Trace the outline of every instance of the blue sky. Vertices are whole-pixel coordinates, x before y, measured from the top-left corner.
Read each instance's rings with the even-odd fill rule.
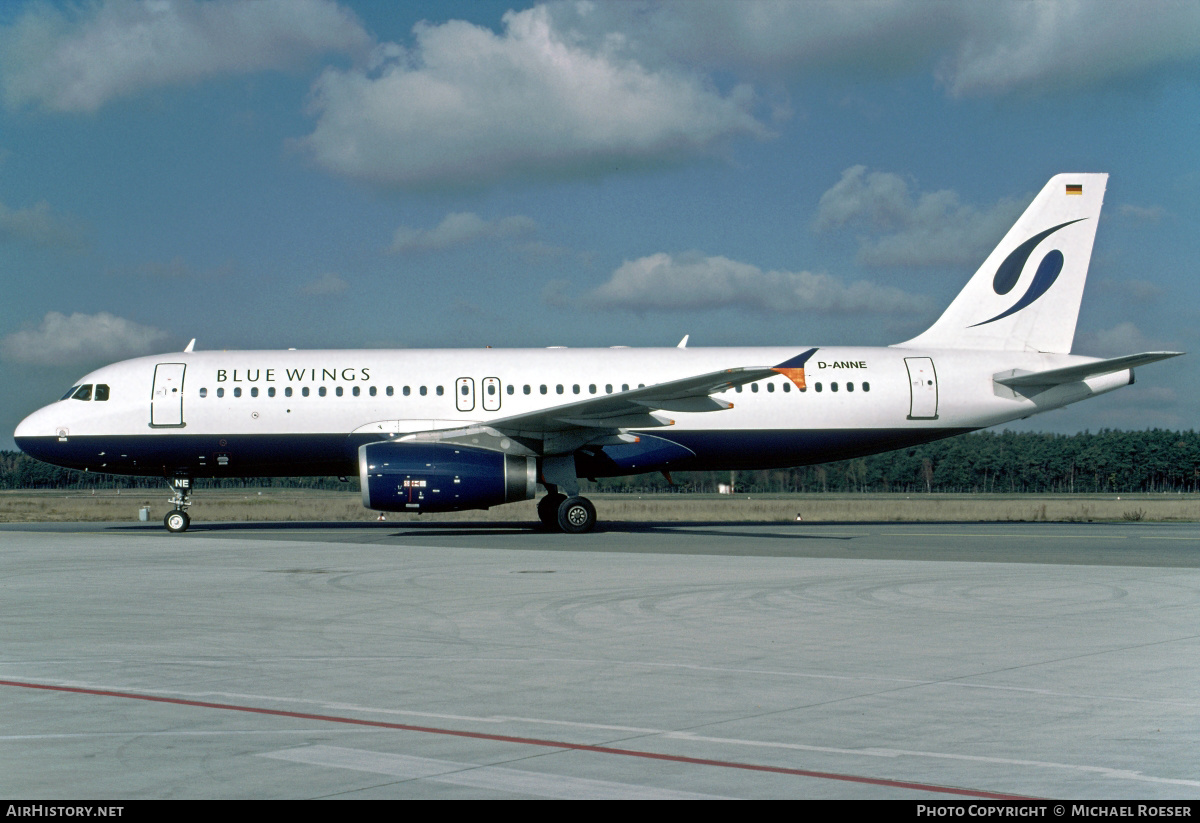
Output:
[[[1075,345],[1077,353],[1112,356],[1150,349],[1196,350],[1200,313],[1200,4],[1193,2],[933,2],[433,3],[242,0],[54,3],[13,0],[0,10],[0,449],[21,417],[53,399],[89,368],[129,356],[180,349],[195,336],[198,348],[673,345],[687,333],[692,346],[887,344],[910,338],[934,320],[1049,176],[1065,170],[1111,173]],[[1136,387],[1021,423],[1023,429],[1195,428],[1200,421],[1200,356],[1140,369]]]

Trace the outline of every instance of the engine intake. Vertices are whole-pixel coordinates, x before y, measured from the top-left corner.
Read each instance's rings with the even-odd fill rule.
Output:
[[[536,492],[536,458],[444,443],[412,443],[378,442],[359,447],[359,471],[364,507],[383,511],[442,512],[469,509],[484,509],[495,505],[532,499]]]

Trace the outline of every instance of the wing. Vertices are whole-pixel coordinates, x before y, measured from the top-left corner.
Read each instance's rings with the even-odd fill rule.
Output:
[[[642,428],[670,425],[674,422],[653,412],[700,412],[725,410],[733,407],[733,403],[710,396],[724,391],[774,375],[772,368],[733,368],[592,398],[491,421],[487,425],[498,430],[519,433],[539,433],[558,432],[581,428],[596,429]]]
[[[637,442],[637,436],[627,434],[622,430],[653,428],[673,425],[674,421],[660,412],[708,412],[730,409],[734,404],[711,395],[778,374],[776,368],[732,368],[586,399],[467,426],[415,432],[395,438],[399,441],[447,441],[524,453],[545,455],[568,454],[585,445],[612,445]]]

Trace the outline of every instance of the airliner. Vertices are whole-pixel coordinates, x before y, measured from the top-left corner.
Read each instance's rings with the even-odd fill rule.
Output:
[[[580,493],[579,479],[686,470],[783,468],[860,456],[916,445],[1056,409],[1134,383],[1134,368],[1182,353],[1147,352],[1106,359],[1070,354],[1108,175],[1059,174],[1050,180],[937,321],[917,338],[886,347],[791,345],[748,348],[671,348],[374,350],[194,351],[194,339],[183,352],[126,360],[88,373],[57,401],[30,414],[14,431],[17,446],[38,460],[87,472],[164,477],[174,493],[163,525],[172,533],[187,531],[194,480],[209,477],[359,475],[363,505],[382,512],[441,512],[480,509],[542,496],[536,510],[546,529],[586,533],[597,523],[594,505]]]

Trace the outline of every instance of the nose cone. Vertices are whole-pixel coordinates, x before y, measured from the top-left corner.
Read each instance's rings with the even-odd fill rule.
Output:
[[[14,439],[18,441],[31,437],[38,427],[38,418],[41,410],[28,416],[19,423],[14,433]]]
[[[57,443],[60,437],[66,438],[68,431],[58,431],[52,421],[50,407],[45,407],[34,412],[21,421],[14,433],[14,440],[20,449],[31,456],[50,462],[52,457],[47,450],[51,445]]]

